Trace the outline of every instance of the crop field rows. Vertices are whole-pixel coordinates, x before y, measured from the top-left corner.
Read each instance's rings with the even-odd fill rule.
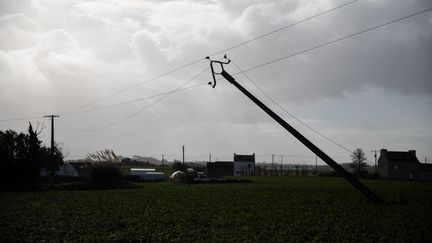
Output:
[[[135,189],[84,191],[12,192],[2,192],[0,199],[0,241],[69,241],[73,242],[92,241],[144,240],[149,241],[198,241],[202,242],[215,241],[264,241],[271,242],[310,241],[351,242],[390,241],[423,242],[432,240],[432,183],[369,180],[363,181],[386,201],[383,205],[369,204],[362,195],[340,178],[320,177],[296,177],[252,177],[253,183],[198,185],[180,185],[166,182],[160,183],[138,183]]]

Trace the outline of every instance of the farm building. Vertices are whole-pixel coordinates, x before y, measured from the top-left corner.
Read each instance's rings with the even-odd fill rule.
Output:
[[[165,180],[165,176],[163,172],[156,172],[156,170],[152,168],[131,168],[130,171],[130,175],[135,176],[139,176],[141,180],[148,181],[161,181]]]
[[[234,153],[233,161],[221,161],[211,162],[207,163],[207,175],[210,177],[233,176],[249,176],[255,174],[255,154],[249,155],[239,155]]]
[[[402,151],[387,151],[386,149],[382,149],[378,161],[378,165],[379,173],[381,177],[387,179],[418,180],[432,180],[432,164],[424,164],[420,163],[416,156],[416,150]]]

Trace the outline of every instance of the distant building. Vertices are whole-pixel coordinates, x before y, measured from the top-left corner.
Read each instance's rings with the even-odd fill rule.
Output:
[[[238,155],[234,153],[234,175],[237,176],[248,176],[255,175],[255,154],[249,155]]]
[[[424,164],[420,163],[416,156],[416,150],[402,151],[387,151],[386,149],[382,149],[378,161],[378,167],[379,173],[381,178],[390,179],[415,180],[432,180],[432,164]]]
[[[130,175],[135,176],[139,176],[141,180],[148,181],[162,181],[166,179],[166,178],[163,172],[156,172],[156,169],[152,168],[131,168],[130,171]]]
[[[234,166],[232,161],[218,161],[216,162],[208,162],[207,165],[207,176],[213,178],[218,177],[229,176],[233,176],[234,174]]]
[[[255,175],[255,154],[249,155],[240,155],[234,154],[234,158],[233,161],[223,161],[211,162],[207,163],[207,175],[210,177],[237,176],[246,176]]]

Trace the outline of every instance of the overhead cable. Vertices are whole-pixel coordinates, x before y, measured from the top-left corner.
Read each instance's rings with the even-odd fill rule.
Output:
[[[128,104],[142,101],[148,99],[154,98],[168,94],[170,94],[173,92],[177,92],[185,90],[194,88],[200,86],[207,85],[207,83],[202,83],[198,84],[169,91],[161,93],[155,95],[147,96],[130,100],[122,102],[96,108],[72,112],[61,114],[62,116],[66,116],[84,113],[87,113],[102,110],[111,108]]]
[[[266,66],[292,57],[317,49],[348,39],[365,33],[391,24],[412,17],[432,10],[432,7],[427,9],[413,13],[384,23],[370,27],[360,31],[329,41],[304,50],[300,51],[269,61],[243,70],[243,72],[247,72],[252,70]],[[234,75],[240,74],[240,72],[233,74]]]
[[[70,125],[69,127],[77,131],[93,131],[100,130],[106,128],[111,127],[122,122],[131,118],[148,109],[159,103],[171,95],[181,90],[188,84],[197,78],[203,73],[207,71],[209,68],[209,66],[198,73],[190,79],[184,83],[176,89],[166,94],[160,98],[148,105],[130,114],[123,118],[107,124],[99,127],[87,129],[80,129],[72,128]]]
[[[0,122],[6,122],[17,121],[28,120],[26,121],[31,120],[36,120],[44,118],[42,115],[40,116],[24,117],[15,118],[5,119],[0,119]]]
[[[330,9],[311,16],[301,20],[281,27],[276,29],[257,36],[245,41],[241,42],[237,44],[226,48],[209,55],[210,57],[236,48],[257,40],[271,35],[294,26],[326,14],[334,11],[341,8],[359,1],[360,0],[354,0],[339,5],[335,7]],[[140,86],[144,84],[149,83],[158,79],[185,68],[197,63],[204,59],[200,58],[183,65],[177,67],[154,77],[138,83],[129,87],[120,90],[105,96],[84,104],[77,107],[73,109],[71,109],[72,111],[77,110],[98,102],[109,98],[125,92]]]
[[[349,152],[350,153],[352,153],[352,150],[351,150],[337,142],[325,135],[319,131],[313,128],[298,118],[288,111],[263,90],[258,84],[253,81],[252,80],[232,59],[231,61],[236,67],[244,76],[249,81],[263,94],[273,103],[283,111],[294,119],[314,132],[318,134],[327,140],[345,150]]]

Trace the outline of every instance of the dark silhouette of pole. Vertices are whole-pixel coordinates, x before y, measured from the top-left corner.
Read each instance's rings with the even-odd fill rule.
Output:
[[[161,165],[162,169],[164,165],[164,155],[162,153],[162,158]]]
[[[372,151],[374,154],[374,162],[375,160],[374,164],[375,174],[379,173],[377,171],[377,152],[379,151],[375,150],[372,150]]]
[[[221,75],[232,84],[236,87],[244,94],[249,98],[264,111],[289,132],[313,152],[325,162],[346,180],[358,190],[366,196],[371,202],[376,203],[381,203],[382,201],[378,196],[367,187],[349,173],[341,166],[325,153],[284,120],[269,108],[242,86],[229,74],[223,69],[223,64],[227,64],[231,61],[228,60],[227,62],[213,61],[210,62],[211,69],[214,81],[213,88],[216,84],[216,81],[214,69],[212,65],[213,63],[217,63],[221,65],[222,71],[219,73],[215,73]]]
[[[185,148],[183,144],[182,149],[182,160],[184,166],[185,160]]]
[[[55,157],[54,150],[55,146],[54,133],[54,119],[60,117],[57,115],[45,115],[47,116],[43,116],[51,119],[51,152],[50,150],[51,157],[51,161],[49,162],[49,166],[51,181],[51,185],[53,188],[55,181],[55,168],[54,163]]]
[[[275,164],[274,159],[274,154],[272,154],[272,175],[274,175],[274,169],[275,165],[273,164]]]
[[[280,155],[280,159],[281,163],[280,168],[280,175],[282,175],[283,171],[283,159],[284,155]]]
[[[58,118],[60,116],[56,115],[47,115],[43,117],[47,117],[51,119],[51,155],[54,156],[54,149],[55,145],[54,138],[54,118]]]

